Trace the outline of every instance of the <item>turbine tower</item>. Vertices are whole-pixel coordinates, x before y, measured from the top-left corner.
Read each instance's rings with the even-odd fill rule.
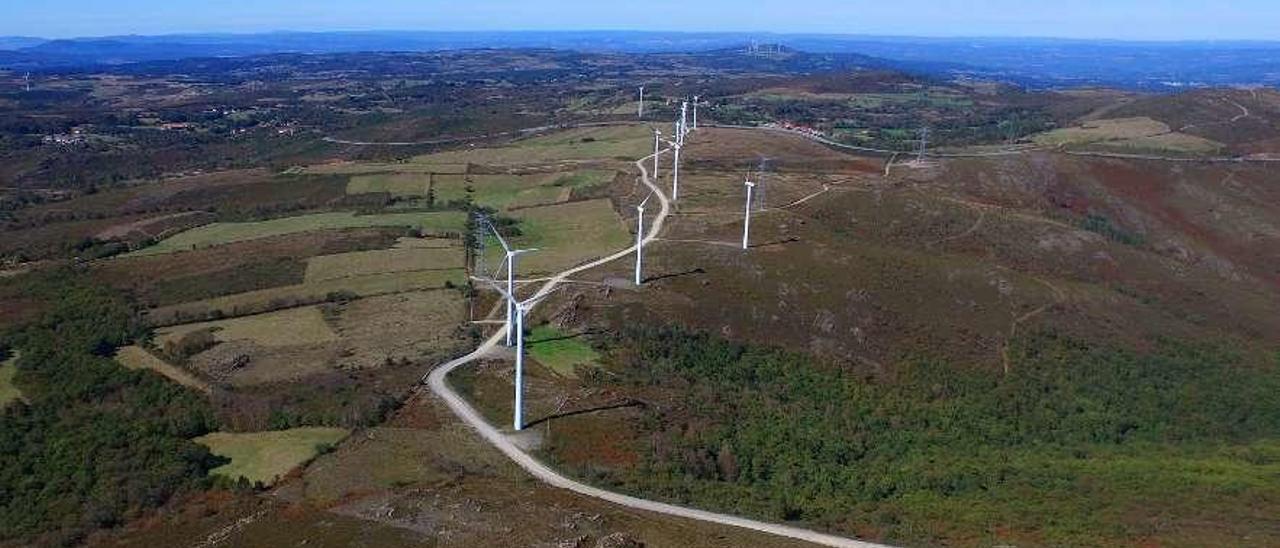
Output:
[[[514,381],[515,387],[513,414],[513,428],[517,431],[523,430],[524,426],[523,408],[524,404],[524,318],[541,297],[536,297],[523,302],[517,301],[512,293],[503,290],[501,286],[492,280],[486,281],[506,299],[510,308],[515,310],[515,326],[516,330],[515,369]]]
[[[25,73],[24,78],[25,91],[30,92],[31,90],[30,75],[29,71]]]
[[[637,211],[636,255],[635,262],[635,282],[636,286],[642,286],[642,269],[644,237],[644,216],[645,206],[652,196],[652,193],[636,207]]]
[[[485,220],[490,229],[496,237],[503,248],[505,253],[505,258],[504,262],[506,267],[507,281],[507,286],[506,293],[510,295],[514,295],[514,272],[517,257],[522,254],[537,251],[537,249],[533,249],[513,250],[502,237],[492,223]],[[515,314],[515,303],[514,299],[509,299],[507,308],[506,337],[506,346],[512,346],[514,337],[512,321]]]
[[[654,143],[653,166],[653,176],[655,180],[659,177],[659,161],[660,151],[659,149],[662,135],[661,131],[655,128],[654,133],[655,139]]]
[[[681,106],[680,129],[680,142],[683,144],[684,135],[688,132],[688,108],[689,104],[688,101],[683,101]]]
[[[754,184],[748,177],[744,184],[746,188],[746,198],[745,215],[743,228],[742,249],[747,250],[749,246],[749,233],[751,213],[751,207]]]
[[[672,189],[672,201],[678,200],[679,196],[679,184],[680,162],[680,157],[683,146],[680,141],[673,143],[671,143],[673,148],[673,166]]]
[[[693,99],[692,126],[692,130],[698,130],[698,114],[699,96],[695,95]]]
[[[644,116],[644,96],[645,86],[639,86],[639,97],[638,118],[643,120]]]

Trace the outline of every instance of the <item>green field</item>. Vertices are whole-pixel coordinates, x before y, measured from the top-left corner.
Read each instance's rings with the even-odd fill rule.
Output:
[[[556,161],[617,159],[632,161],[651,153],[653,145],[653,133],[647,126],[627,125],[570,129],[547,135],[521,140],[506,146],[491,148],[482,148],[445,152],[415,157],[412,162],[423,164],[465,164],[516,165]]]
[[[518,210],[511,215],[520,221],[519,228],[523,234],[512,239],[515,245],[522,248],[538,248],[538,251],[524,256],[520,259],[519,270],[522,274],[542,274],[565,269],[590,259],[597,258],[626,248],[631,244],[632,236],[624,227],[608,199],[599,199]],[[499,265],[502,260],[500,249],[495,241],[486,250],[486,261],[491,265]]]
[[[277,347],[321,344],[337,340],[337,336],[326,322],[322,313],[317,307],[309,306],[237,318],[170,327],[157,331],[156,342],[161,346],[177,342],[186,335],[200,330],[211,329],[215,338],[220,341],[249,340],[266,347]]]
[[[14,384],[14,378],[17,372],[16,363],[18,357],[16,354],[11,357],[0,364],[0,409],[12,402],[22,398],[21,392]]]
[[[318,446],[325,445],[332,446],[349,436],[350,430],[335,428],[299,428],[290,430],[253,433],[232,433],[218,432],[195,438],[196,442],[206,446],[216,455],[230,458],[231,462],[212,470],[211,474],[219,475],[234,479],[243,477],[252,482],[261,482],[268,485],[319,455]]]
[[[129,254],[133,256],[155,255],[254,239],[326,229],[335,229],[403,226],[419,228],[426,231],[462,231],[465,221],[465,213],[449,211],[445,212],[359,215],[353,212],[339,212],[305,215],[264,221],[235,223],[215,223],[185,231],[151,246]]]
[[[536,361],[564,377],[575,377],[575,367],[580,365],[585,366],[593,366],[598,364],[600,356],[581,336],[569,335],[550,325],[541,325],[533,329],[526,342],[530,354]]]
[[[347,194],[384,193],[403,198],[425,198],[429,192],[434,196],[436,205],[465,200],[469,196],[477,204],[498,209],[507,209],[559,203],[569,200],[573,190],[602,186],[612,181],[614,172],[609,170],[581,170],[560,172],[525,174],[481,174],[471,175],[449,174],[429,174],[409,172],[380,173],[352,177],[347,188]],[[419,200],[414,200],[415,205],[425,205]]]

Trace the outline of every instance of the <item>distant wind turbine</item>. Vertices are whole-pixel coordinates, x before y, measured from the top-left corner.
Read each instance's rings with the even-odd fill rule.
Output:
[[[748,177],[744,184],[746,188],[746,196],[745,215],[743,228],[742,249],[746,251],[749,247],[749,235],[753,189],[756,185]]]

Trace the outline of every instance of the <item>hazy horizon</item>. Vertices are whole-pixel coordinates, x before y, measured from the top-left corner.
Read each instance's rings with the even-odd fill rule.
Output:
[[[390,0],[371,5],[343,0],[315,0],[302,8],[287,0],[232,1],[213,4],[189,1],[129,0],[110,2],[73,0],[53,5],[33,3],[6,7],[9,15],[0,22],[0,35],[53,39],[134,35],[205,34],[256,34],[274,32],[539,32],[572,31],[815,34],[891,37],[949,38],[1026,38],[1133,41],[1280,41],[1280,5],[1260,0],[1238,0],[1225,7],[1220,3],[1195,0],[1172,5],[1156,0],[1082,0],[1066,5],[1042,6],[1014,0],[993,0],[977,4],[950,0],[921,0],[910,10],[881,2],[822,0],[798,0],[781,5],[743,6],[722,0],[707,0],[694,4],[670,0],[657,0],[641,5],[605,5],[578,0],[560,2],[495,0],[458,4],[433,1]]]

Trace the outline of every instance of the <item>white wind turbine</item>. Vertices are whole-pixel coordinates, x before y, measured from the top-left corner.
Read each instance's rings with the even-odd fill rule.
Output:
[[[674,141],[662,140],[670,145],[673,153],[672,174],[672,191],[671,200],[676,201],[679,197],[679,172],[681,151],[683,147],[683,141],[678,138]],[[680,135],[677,132],[677,137]]]
[[[689,101],[683,101],[681,107],[681,115],[679,124],[680,128],[679,136],[679,140],[683,145],[684,137],[688,131],[688,113]]]
[[[528,249],[514,250],[508,245],[492,223],[487,220],[485,221],[503,248],[505,253],[505,262],[507,277],[507,286],[505,294],[510,295],[514,295],[515,290],[514,285],[514,273],[517,257],[522,254],[537,251],[537,249]],[[515,313],[514,299],[508,299],[506,329],[506,346],[512,346],[514,333],[512,324]]]
[[[638,118],[643,120],[644,114],[644,96],[645,86],[639,86],[639,97]]]
[[[659,148],[662,140],[662,135],[661,131],[654,128],[654,134],[655,138],[654,143],[653,166],[653,176],[656,180],[659,176],[659,162],[660,152]]]
[[[693,98],[692,126],[691,130],[698,130],[698,116],[699,96],[695,95]]]
[[[755,187],[755,183],[751,181],[749,175],[743,185],[746,187],[746,196],[745,215],[743,228],[742,249],[747,250],[749,246],[749,234],[753,188]]]
[[[642,269],[644,236],[644,216],[645,206],[652,197],[652,193],[636,207],[637,213],[636,249],[635,268],[635,282],[636,286],[642,285]]]
[[[524,426],[523,408],[524,400],[524,317],[538,301],[545,297],[535,297],[522,302],[517,300],[513,294],[502,289],[500,285],[493,280],[484,279],[507,300],[510,309],[515,310],[515,366],[514,379],[515,389],[513,412],[513,428],[517,431],[523,430]]]

